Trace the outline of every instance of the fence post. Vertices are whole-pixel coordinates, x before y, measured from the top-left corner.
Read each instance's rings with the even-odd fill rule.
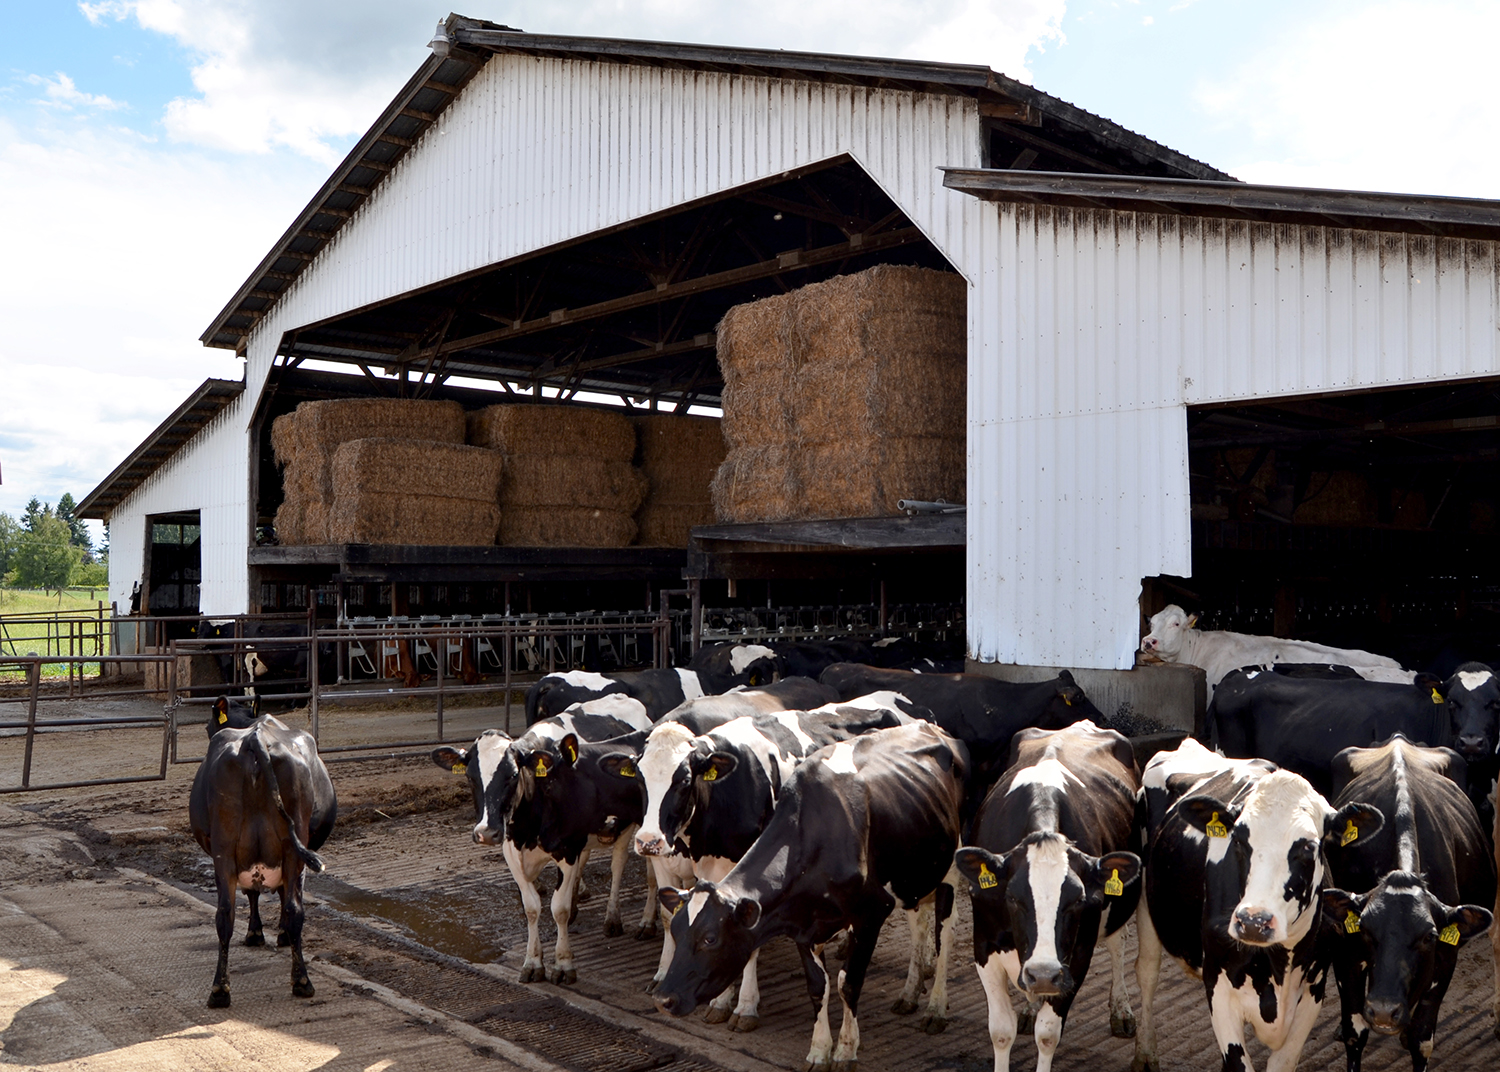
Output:
[[[177,735],[175,731],[177,708],[177,642],[174,638],[170,643],[170,650],[171,662],[166,666],[167,674],[167,706],[174,729],[172,736],[171,758],[175,763],[177,756]]]
[[[41,671],[40,659],[30,662],[29,670],[30,682],[28,716],[21,787],[28,789],[32,764]]]
[[[315,743],[319,742],[319,695],[320,683],[318,649],[315,622],[309,622],[309,684],[310,688],[309,711],[311,730]]]
[[[439,740],[446,740],[444,733],[444,698],[445,672],[448,659],[448,636],[440,632],[434,638],[437,645],[436,655],[437,667],[436,679],[437,683],[436,713],[437,727],[437,735]]]
[[[511,681],[513,649],[513,627],[508,624],[502,627],[502,654],[504,665],[505,722],[507,734],[511,734]]]

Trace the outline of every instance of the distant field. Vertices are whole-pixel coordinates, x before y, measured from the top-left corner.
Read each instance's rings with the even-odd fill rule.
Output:
[[[37,653],[44,655],[99,655],[93,629],[77,633],[77,627],[70,627],[70,620],[97,620],[99,604],[98,596],[103,590],[67,589],[61,595],[39,591],[0,588],[0,655]],[[67,675],[66,665],[44,666],[44,676]],[[21,677],[19,671],[0,670],[0,681]],[[30,622],[22,620],[31,616],[53,620]],[[70,653],[69,628],[75,630]],[[98,674],[96,664],[87,668],[87,672]]]
[[[0,616],[6,616],[82,610],[94,612],[99,604],[99,597],[105,594],[104,589],[66,589],[61,595],[34,590],[0,588]],[[105,610],[109,609],[106,601]]]

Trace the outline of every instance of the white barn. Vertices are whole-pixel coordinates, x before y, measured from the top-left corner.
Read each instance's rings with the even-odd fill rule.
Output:
[[[1194,517],[1200,512],[1190,465],[1192,413],[1223,433],[1232,408],[1296,399],[1309,425],[1264,427],[1280,443],[1353,443],[1336,409],[1309,399],[1500,377],[1500,206],[1493,202],[1253,187],[983,67],[533,35],[454,16],[424,64],[207,330],[203,340],[246,356],[244,386],[211,381],[82,504],[112,526],[111,597],[124,607],[143,574],[147,524],[195,511],[203,548],[197,602],[204,614],[242,613],[253,603],[257,413],[275,368],[304,360],[341,361],[386,384],[433,369],[515,385],[532,380],[644,394],[657,382],[667,401],[687,401],[693,390],[663,371],[665,357],[713,361],[707,326],[586,361],[544,360],[537,341],[634,309],[811,266],[865,266],[893,253],[940,260],[968,282],[967,630],[970,658],[987,663],[1119,670],[1132,666],[1140,632],[1143,578],[1194,576]],[[608,289],[607,271],[574,299],[470,317],[463,288],[519,294],[526,265],[601,246],[638,228],[702,227],[717,204],[732,214],[749,205],[836,229],[798,249],[758,248],[765,231],[747,234],[741,265],[665,266],[655,286]],[[893,206],[894,221],[860,219],[816,190],[820,180],[868,186],[858,197]],[[611,370],[654,369],[632,389]],[[1481,420],[1454,409],[1442,421]]]

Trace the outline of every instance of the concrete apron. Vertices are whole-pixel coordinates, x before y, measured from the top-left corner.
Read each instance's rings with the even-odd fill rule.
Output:
[[[1106,716],[1113,717],[1129,704],[1129,713],[1152,720],[1167,730],[1190,733],[1202,740],[1204,728],[1203,717],[1207,704],[1206,674],[1200,668],[1183,665],[1146,665],[1127,670],[1069,669],[1077,683],[1096,707]],[[981,662],[969,659],[966,671],[1010,682],[1036,682],[1055,677],[1060,668]]]

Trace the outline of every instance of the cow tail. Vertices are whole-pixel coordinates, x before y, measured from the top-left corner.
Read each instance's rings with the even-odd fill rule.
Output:
[[[270,754],[260,736],[262,725],[256,724],[246,738],[252,752],[265,773],[271,798],[278,812],[287,824],[289,836],[298,855],[307,867],[316,873],[323,873],[325,866],[320,856],[306,847],[298,836],[295,825],[284,804]]]

